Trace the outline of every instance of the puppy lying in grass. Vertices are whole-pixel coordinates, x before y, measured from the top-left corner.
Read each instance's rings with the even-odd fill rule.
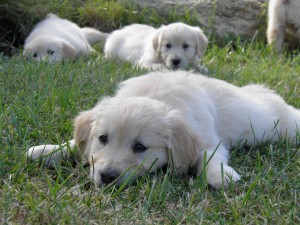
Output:
[[[282,47],[285,37],[286,32],[290,36],[300,39],[300,0],[270,0],[269,4],[268,19],[267,37],[269,45],[273,43],[278,52],[282,51]]]
[[[31,57],[37,61],[48,60],[52,62],[62,61],[63,60],[69,59],[73,60],[82,55],[87,55],[95,51],[90,45],[96,42],[101,41],[106,39],[107,34],[101,32],[93,28],[85,27],[86,28],[81,28],[74,23],[68,20],[59,18],[59,17],[53,14],[49,14],[46,19],[37,24],[29,35],[25,41],[23,55],[27,57]]]
[[[193,27],[183,23],[178,22],[163,26],[157,29],[147,25],[137,24],[133,24],[111,33],[108,37],[105,46],[105,56],[108,58],[117,58],[129,61],[141,67],[155,70],[174,69],[184,68],[190,66],[201,70],[202,68],[199,63],[200,59],[204,54],[206,50],[208,42],[207,38],[199,27]]]
[[[119,186],[126,181],[132,180],[146,173],[155,171],[169,164],[171,168],[179,173],[185,173],[192,168],[198,175],[204,170],[206,174],[208,183],[213,187],[218,188],[240,179],[240,176],[228,163],[230,153],[229,149],[236,145],[245,143],[249,145],[268,141],[272,143],[284,138],[296,145],[297,139],[297,129],[300,124],[300,111],[285,103],[283,99],[274,92],[261,85],[249,85],[242,87],[238,87],[223,81],[182,71],[168,73],[154,72],[138,77],[132,78],[120,84],[116,95],[112,97],[103,97],[95,107],[78,115],[75,120],[74,140],[62,145],[43,145],[31,147],[26,154],[29,159],[36,160],[42,157],[47,167],[64,160],[70,159],[70,149],[76,149],[77,155],[89,161],[90,167],[90,176],[98,187],[114,182]]]

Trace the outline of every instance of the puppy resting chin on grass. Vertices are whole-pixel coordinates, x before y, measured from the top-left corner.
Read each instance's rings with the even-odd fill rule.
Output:
[[[65,19],[62,19],[57,16],[53,14],[49,14],[46,19],[37,24],[27,38],[26,37],[24,48],[23,55],[27,57],[31,57],[37,61],[48,60],[52,62],[55,62],[64,60],[69,59],[73,60],[82,55],[87,55],[95,51],[91,46],[94,42],[101,41],[106,39],[107,34],[101,32],[95,29],[86,27],[85,28],[81,28],[74,23]]]
[[[200,59],[204,54],[206,50],[208,42],[207,38],[199,27],[193,27],[183,23],[178,22],[163,26],[157,29],[147,25],[137,24],[133,24],[113,32],[109,35],[105,44],[105,56],[108,58],[117,58],[129,61],[141,67],[155,70],[176,69],[188,67],[192,67],[196,69],[203,69],[200,65]]]
[[[69,149],[76,149],[83,159],[87,159],[90,165],[90,176],[98,186],[115,182],[120,186],[127,178],[133,179],[144,174],[148,171],[153,172],[169,163],[176,172],[186,173],[190,168],[196,168],[197,175],[205,168],[208,183],[215,188],[220,188],[224,182],[225,188],[230,182],[239,180],[240,176],[228,163],[230,153],[229,149],[236,144],[246,143],[250,145],[264,141],[277,142],[280,138],[284,138],[296,144],[297,128],[300,124],[300,111],[285,103],[283,99],[272,91],[261,85],[248,85],[241,88],[216,79],[181,71],[167,73],[154,72],[138,77],[132,78],[120,84],[118,92],[112,97],[103,97],[94,108],[80,113],[75,120],[74,140],[62,145],[43,145],[31,147],[26,154],[29,159],[36,160],[43,156],[46,167],[70,158]]]

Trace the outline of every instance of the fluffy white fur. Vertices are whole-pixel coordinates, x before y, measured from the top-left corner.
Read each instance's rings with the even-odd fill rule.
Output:
[[[261,85],[250,85],[242,87],[238,87],[216,79],[181,71],[167,73],[153,72],[140,77],[132,78],[120,84],[119,89],[114,97],[105,97],[92,109],[81,113],[75,120],[74,140],[61,147],[62,151],[52,152],[60,146],[57,145],[44,145],[32,147],[27,151],[27,157],[36,160],[42,155],[48,154],[45,159],[45,164],[49,166],[69,157],[68,149],[72,149],[77,145],[82,158],[87,159],[91,166],[90,175],[97,185],[101,186],[111,182],[117,178],[116,182],[118,186],[134,172],[135,177],[143,175],[150,167],[152,172],[167,164],[173,165],[173,169],[179,172],[186,172],[191,168],[196,168],[197,173],[200,174],[205,165],[204,158],[208,159],[213,156],[206,167],[207,182],[216,189],[222,186],[221,164],[223,163],[225,187],[230,182],[239,180],[240,176],[233,168],[228,165],[229,155],[229,150],[233,145],[245,143],[249,145],[266,141],[276,142],[281,138],[286,138],[296,144],[296,134],[297,128],[300,124],[300,111],[285,103],[283,99],[274,92]],[[124,172],[123,176],[119,177]]]
[[[122,29],[112,32],[108,37],[105,46],[105,56],[111,58],[118,58],[129,61],[144,68],[159,70],[183,68],[189,66],[191,66],[198,69],[200,59],[204,54],[206,50],[208,42],[207,38],[199,27],[193,27],[183,23],[178,22],[163,26],[157,29],[147,25],[138,24],[134,24],[127,26]]]
[[[300,38],[300,0],[270,0],[269,4],[268,19],[267,38],[269,44],[274,44],[276,49],[280,52],[282,50],[282,46],[285,38],[285,34],[287,33],[293,37]]]
[[[81,28],[74,23],[68,20],[59,18],[59,17],[53,14],[49,14],[46,19],[37,24],[29,35],[25,41],[23,55],[34,58],[35,60],[40,61],[47,59],[53,62],[61,61],[67,59],[76,59],[78,56],[90,54],[90,53],[95,51],[91,46],[94,42],[101,41],[106,39],[107,34],[101,32],[93,28],[85,27],[86,28]]]

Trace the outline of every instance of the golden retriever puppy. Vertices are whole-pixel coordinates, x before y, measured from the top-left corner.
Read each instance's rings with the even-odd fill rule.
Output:
[[[49,14],[46,19],[36,25],[25,41],[23,55],[30,57],[33,57],[36,61],[41,61],[46,59],[53,62],[61,61],[67,59],[76,59],[78,56],[90,54],[90,53],[96,51],[90,46],[95,42],[105,40],[107,35],[95,29],[86,27],[85,28],[81,28],[74,23],[65,19],[62,19],[57,16],[53,14]]]
[[[134,24],[127,26],[122,29],[114,31],[109,35],[105,44],[105,56],[109,58],[118,58],[129,61],[143,68],[158,70],[183,68],[189,66],[191,66],[197,69],[199,66],[199,60],[204,54],[206,50],[208,42],[207,38],[199,27],[193,27],[183,23],[178,22],[163,26],[157,29],[147,25],[138,24]]]
[[[270,0],[269,4],[268,19],[267,38],[269,44],[274,44],[278,52],[282,51],[282,47],[285,37],[286,32],[293,37],[300,38],[300,0]]]
[[[242,87],[238,87],[223,81],[182,71],[175,72],[154,72],[138,77],[132,78],[120,84],[119,89],[114,97],[104,97],[94,108],[80,113],[75,120],[74,140],[62,145],[43,145],[32,147],[26,152],[27,158],[35,160],[44,157],[45,165],[49,166],[62,160],[70,157],[69,150],[76,148],[83,159],[87,159],[91,167],[90,176],[95,182],[99,186],[114,182],[119,186],[127,179],[133,179],[144,174],[148,171],[155,171],[169,163],[172,169],[184,173],[191,169],[199,174],[205,168],[208,183],[215,188],[220,188],[223,182],[226,187],[230,182],[239,180],[240,176],[228,163],[230,153],[229,149],[234,145],[244,143],[251,145],[266,141],[275,142],[284,137],[291,142],[296,143],[297,128],[300,124],[300,111],[285,103],[283,99],[275,93],[262,85],[250,85]],[[223,167],[225,181],[222,179],[222,174],[221,163]]]

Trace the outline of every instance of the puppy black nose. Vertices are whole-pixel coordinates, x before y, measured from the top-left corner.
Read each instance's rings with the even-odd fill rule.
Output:
[[[118,178],[120,174],[113,171],[109,171],[105,172],[102,172],[100,176],[101,176],[101,179],[104,184],[108,184],[114,182],[112,181],[116,180],[117,176]]]
[[[172,62],[174,66],[178,66],[180,64],[181,60],[179,59],[173,59]]]

